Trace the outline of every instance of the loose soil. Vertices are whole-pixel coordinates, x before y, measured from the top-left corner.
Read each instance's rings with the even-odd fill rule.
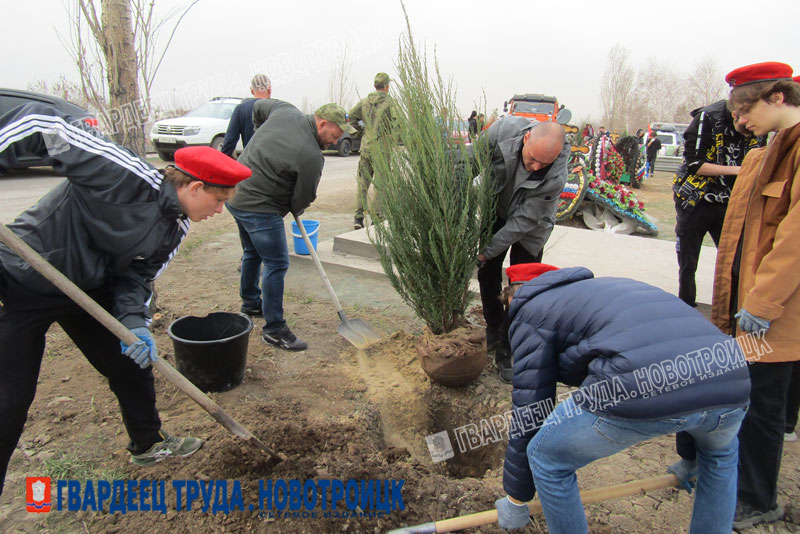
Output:
[[[37,392],[24,433],[11,462],[4,495],[0,496],[0,532],[9,533],[214,533],[218,532],[319,533],[347,532],[370,533],[492,509],[494,500],[502,495],[503,439],[461,454],[453,429],[501,415],[510,409],[511,387],[499,381],[487,356],[483,372],[471,386],[447,388],[431,382],[420,367],[415,346],[423,328],[383,277],[333,269],[327,273],[350,315],[368,321],[386,334],[384,341],[360,352],[336,333],[338,319],[311,262],[293,262],[287,277],[285,311],[289,326],[310,345],[306,352],[290,353],[272,348],[259,339],[263,320],[257,319],[250,337],[244,384],[228,392],[209,394],[225,410],[286,459],[278,465],[222,428],[174,386],[156,374],[158,405],[166,430],[181,435],[203,437],[205,446],[192,457],[141,468],[128,464],[127,441],[115,399],[107,386],[58,327],[50,329]],[[213,514],[210,510],[176,511],[171,480],[240,480],[245,504],[257,502],[259,480],[356,479],[405,480],[402,491],[405,508],[380,517],[316,518],[269,518],[250,510]],[[157,284],[160,319],[152,326],[162,356],[174,364],[172,342],[165,332],[172,321],[182,316],[239,310],[237,262],[241,253],[233,219],[226,213],[193,227],[181,251]],[[25,511],[25,476],[49,476],[57,478],[166,480],[168,513],[130,512],[124,515],[85,511],[30,514]],[[684,492],[671,489],[586,507],[591,531],[601,533],[686,533],[693,499]],[[661,475],[676,458],[671,437],[647,442],[579,470],[579,484],[586,489]],[[778,497],[788,512],[786,521],[750,532],[800,533],[800,443],[787,443],[785,449]],[[322,221],[328,236],[347,230],[351,219],[348,202],[351,194],[323,200],[309,216]],[[447,461],[433,463],[425,437],[446,430],[456,454]],[[523,532],[546,533],[543,519],[535,517]],[[470,321],[480,325],[480,308],[470,309]],[[501,532],[494,524],[470,532]],[[645,181],[642,197],[652,184]]]

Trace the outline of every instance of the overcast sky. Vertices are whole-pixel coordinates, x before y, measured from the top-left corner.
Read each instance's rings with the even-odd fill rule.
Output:
[[[436,50],[442,71],[457,86],[460,111],[466,117],[485,91],[488,109],[498,108],[517,91],[551,94],[573,111],[574,121],[589,118],[600,121],[599,88],[609,50],[618,42],[630,50],[632,67],[639,69],[650,57],[689,74],[700,59],[709,55],[717,59],[722,76],[733,68],[760,61],[783,61],[800,70],[800,1],[796,0],[693,0],[533,2],[405,0],[416,39],[427,43],[429,54]],[[398,40],[405,27],[399,1],[307,1],[201,0],[185,17],[162,64],[154,86],[155,99],[165,107],[186,102],[198,103],[212,96],[248,96],[248,81],[254,73],[264,72],[273,79],[273,96],[293,103],[318,105],[329,101],[329,77],[345,42],[352,60],[350,74],[361,97],[372,89],[372,78],[379,70],[394,75]],[[77,82],[77,74],[56,33],[68,34],[68,20],[61,0],[14,0],[13,12],[7,8],[0,40],[3,52],[0,87],[23,88],[38,79],[53,80],[63,74]],[[157,0],[157,6],[187,5],[189,0]]]

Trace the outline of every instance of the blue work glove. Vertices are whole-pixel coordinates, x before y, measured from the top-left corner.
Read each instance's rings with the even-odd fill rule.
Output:
[[[671,465],[667,468],[667,472],[675,475],[679,482],[679,486],[690,494],[692,493],[692,489],[696,486],[697,470],[697,462],[683,459]]]
[[[498,525],[504,529],[519,529],[524,527],[530,523],[530,513],[527,504],[517,504],[510,501],[507,497],[503,497],[495,502],[498,515]]]
[[[745,309],[743,308],[734,316],[738,321],[738,325],[740,330],[751,333],[763,331],[766,333],[770,326],[770,321],[753,315]]]
[[[138,327],[131,329],[132,333],[142,340],[130,346],[120,340],[121,352],[132,359],[143,369],[149,366],[151,362],[157,361],[157,350],[155,342],[150,331],[145,327]]]

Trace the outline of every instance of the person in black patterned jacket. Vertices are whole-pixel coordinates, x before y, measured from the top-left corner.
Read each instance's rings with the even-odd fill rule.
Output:
[[[695,277],[702,241],[707,233],[718,243],[731,189],[745,155],[752,148],[765,145],[765,137],[751,137],[746,129],[738,129],[724,99],[692,111],[693,119],[684,134],[684,158],[674,178],[673,189],[676,213],[676,247],[679,269],[679,298],[691,306],[696,306],[696,288]]]

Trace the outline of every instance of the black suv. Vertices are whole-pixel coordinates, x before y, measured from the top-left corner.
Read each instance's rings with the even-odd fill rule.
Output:
[[[345,131],[337,141],[337,143],[329,146],[327,150],[333,150],[337,151],[338,155],[344,157],[348,156],[352,153],[359,152],[361,143],[361,135],[358,134],[352,135],[346,132]]]
[[[60,111],[77,119],[82,120],[87,124],[93,127],[98,127],[98,121],[93,115],[84,109],[59,97],[55,96],[20,90],[0,88],[0,116],[4,115],[15,108],[31,102],[38,102],[51,105]],[[34,154],[16,153],[16,161],[10,168],[23,168],[31,166],[44,166],[51,165],[52,161]]]

